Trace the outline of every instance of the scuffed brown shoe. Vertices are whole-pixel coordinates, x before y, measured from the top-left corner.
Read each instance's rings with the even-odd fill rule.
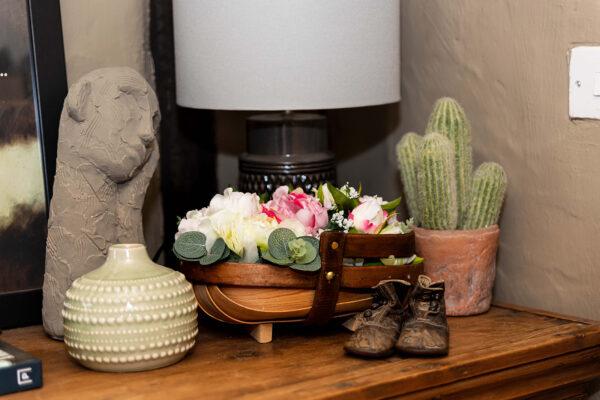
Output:
[[[449,329],[446,318],[446,310],[444,296],[444,281],[432,282],[429,277],[422,275],[418,277],[418,282],[411,294],[406,317],[396,347],[398,351],[406,354],[438,356],[447,355],[449,348]]]
[[[356,316],[351,324],[357,329],[344,345],[345,351],[352,354],[367,357],[384,357],[392,354],[401,329],[404,311],[411,288],[411,283],[401,280],[386,280],[379,283],[375,288],[376,290],[371,308]]]

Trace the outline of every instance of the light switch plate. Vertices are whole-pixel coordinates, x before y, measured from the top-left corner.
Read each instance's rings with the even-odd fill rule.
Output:
[[[571,50],[569,68],[569,116],[572,118],[581,118],[600,119],[600,46],[581,46],[575,47]]]

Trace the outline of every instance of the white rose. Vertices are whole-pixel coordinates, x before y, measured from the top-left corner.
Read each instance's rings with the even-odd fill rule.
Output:
[[[360,233],[376,233],[384,223],[387,216],[387,212],[383,211],[376,196],[368,198],[353,209],[349,216],[349,218],[353,220],[355,229]]]

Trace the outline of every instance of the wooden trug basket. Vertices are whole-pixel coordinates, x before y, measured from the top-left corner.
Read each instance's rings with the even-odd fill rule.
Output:
[[[370,307],[372,300],[372,287],[387,279],[403,279],[414,283],[423,272],[423,264],[392,266],[342,266],[343,257],[356,258],[411,257],[415,252],[414,233],[387,235],[347,234],[330,230],[320,236],[321,270],[314,272],[305,272],[268,264],[256,264],[224,262],[204,267],[198,263],[181,261],[180,270],[192,282],[199,307],[208,315],[222,322],[247,325],[249,332],[258,342],[265,343],[272,341],[272,323],[302,322],[306,325],[323,325],[333,317],[349,316]]]

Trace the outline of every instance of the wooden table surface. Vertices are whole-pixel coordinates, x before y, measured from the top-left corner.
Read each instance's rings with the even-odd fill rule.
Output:
[[[295,325],[275,327],[273,343],[259,344],[253,341],[241,327],[224,325],[202,319],[196,346],[183,361],[167,368],[139,373],[118,374],[94,372],[81,367],[69,359],[62,343],[48,339],[40,326],[15,329],[2,332],[0,338],[42,359],[44,388],[7,395],[2,400],[31,399],[158,399],[172,400],[182,398],[230,399],[234,398],[255,399],[341,398],[348,399],[394,398],[427,399],[431,398],[458,399],[476,398],[482,399],[527,398],[533,393],[542,393],[539,398],[583,398],[588,381],[600,376],[600,323],[504,305],[496,305],[485,315],[449,319],[451,330],[450,355],[442,358],[408,358],[396,356],[380,360],[366,360],[345,355],[341,345],[351,334],[336,324],[312,331]]]

